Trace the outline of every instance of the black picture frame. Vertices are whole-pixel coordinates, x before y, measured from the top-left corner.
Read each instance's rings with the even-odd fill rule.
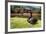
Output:
[[[45,3],[43,2],[32,2],[20,1],[11,1],[5,0],[5,34],[10,33],[19,33],[30,32],[38,32],[45,31]],[[43,17],[44,18],[43,21],[44,21],[43,26],[43,30],[39,30],[27,31],[22,31],[12,32],[8,32],[8,2],[12,2],[23,3],[28,3],[39,4],[43,4],[43,12],[44,10]]]

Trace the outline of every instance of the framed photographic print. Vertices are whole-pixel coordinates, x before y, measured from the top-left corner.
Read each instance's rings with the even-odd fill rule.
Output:
[[[7,23],[6,23],[8,27],[7,28],[7,32],[16,32],[14,33],[19,32],[33,32],[44,31],[45,29],[45,25],[44,27],[45,23],[45,19],[44,21],[45,17],[44,15],[45,15],[44,7],[44,3],[42,2],[29,2],[17,1],[8,1],[7,6],[7,11],[6,9],[7,13],[6,11],[7,15],[6,13],[7,18],[6,19]]]

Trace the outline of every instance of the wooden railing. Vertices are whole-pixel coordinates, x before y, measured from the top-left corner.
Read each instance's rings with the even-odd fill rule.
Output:
[[[31,16],[31,14],[29,13],[11,13],[12,18],[14,16],[28,16],[26,17]],[[38,16],[42,14],[37,13],[32,13],[32,17],[33,16]]]

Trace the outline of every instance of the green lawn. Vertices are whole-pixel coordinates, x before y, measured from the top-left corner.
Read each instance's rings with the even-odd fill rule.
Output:
[[[38,19],[37,24],[33,25],[31,25],[31,24],[27,22],[27,18],[24,18],[20,17],[22,18],[18,17],[12,17],[10,20],[10,25],[11,29],[16,28],[37,28],[41,27],[41,21],[39,20]]]

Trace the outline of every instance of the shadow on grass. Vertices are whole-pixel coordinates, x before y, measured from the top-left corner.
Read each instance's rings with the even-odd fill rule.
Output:
[[[10,25],[11,29],[18,28],[37,28],[41,27],[41,20],[39,20],[38,19],[37,24],[33,25],[27,22],[27,18],[20,17],[22,18],[18,17],[13,17],[9,20],[11,20],[10,23]]]

